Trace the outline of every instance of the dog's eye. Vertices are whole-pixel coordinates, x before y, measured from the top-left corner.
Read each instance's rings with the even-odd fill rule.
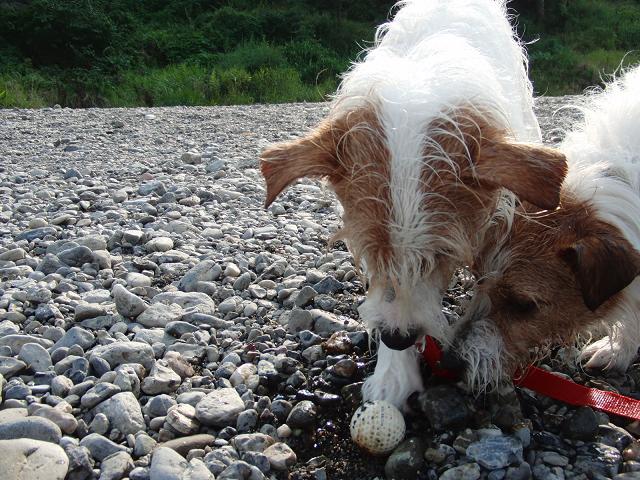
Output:
[[[512,295],[508,295],[506,303],[507,307],[515,313],[522,314],[526,314],[535,312],[538,308],[537,303],[532,299],[520,296]]]

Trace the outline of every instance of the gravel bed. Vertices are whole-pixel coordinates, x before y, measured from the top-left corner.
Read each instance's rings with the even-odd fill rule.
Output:
[[[366,293],[344,244],[327,247],[327,241],[339,226],[333,195],[317,183],[304,180],[264,210],[264,188],[256,159],[266,144],[296,136],[319,121],[328,109],[326,103],[205,108],[0,110],[0,451],[0,470],[11,479],[64,479],[138,480],[269,479],[565,479],[640,478],[640,425],[584,408],[572,408],[522,389],[476,399],[427,375],[427,391],[410,399],[416,413],[407,417],[407,439],[387,458],[363,455],[350,441],[348,423],[360,400],[361,381],[372,371],[374,359],[356,309]],[[636,396],[640,367],[635,364],[625,376],[594,377],[562,360],[571,356],[571,348],[559,348],[543,364],[584,384]],[[547,143],[555,143],[580,112],[560,107],[581,102],[579,97],[540,98],[538,110]],[[461,313],[469,281],[462,272],[442,305],[453,321]]]

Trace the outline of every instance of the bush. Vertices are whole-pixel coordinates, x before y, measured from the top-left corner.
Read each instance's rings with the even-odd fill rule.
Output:
[[[259,42],[251,41],[239,46],[230,53],[219,55],[217,64],[218,68],[227,69],[235,67],[247,70],[249,72],[254,72],[264,68],[280,68],[285,66],[287,62],[281,48],[272,46],[264,41]]]

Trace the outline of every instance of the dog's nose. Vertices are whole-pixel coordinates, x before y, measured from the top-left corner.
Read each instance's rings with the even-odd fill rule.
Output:
[[[463,373],[466,368],[466,362],[452,349],[450,348],[442,352],[442,356],[438,364],[438,368],[449,371],[457,373]]]
[[[407,333],[402,333],[398,330],[391,330],[381,329],[380,333],[382,342],[389,348],[395,350],[404,350],[414,345],[419,335],[418,330],[410,329]]]

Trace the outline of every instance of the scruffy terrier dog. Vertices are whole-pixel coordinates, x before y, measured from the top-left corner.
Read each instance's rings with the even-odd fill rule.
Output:
[[[568,134],[560,148],[568,159],[568,173],[562,186],[560,208],[537,216],[533,206],[525,202],[512,219],[496,224],[486,237],[484,249],[477,258],[476,270],[479,280],[472,303],[454,334],[455,340],[450,352],[464,360],[467,385],[476,391],[498,386],[509,379],[516,368],[528,362],[533,348],[558,341],[572,342],[577,334],[587,334],[592,338],[605,337],[583,347],[579,360],[586,360],[586,367],[624,371],[636,357],[640,340],[640,221],[640,66],[608,85],[603,92],[591,94],[583,123]]]
[[[394,20],[378,28],[375,46],[345,74],[327,118],[303,138],[274,146],[262,153],[261,167],[267,186],[266,206],[272,203],[278,194],[301,177],[326,178],[343,207],[343,227],[335,237],[344,240],[368,279],[368,294],[359,312],[370,330],[379,332],[378,358],[374,374],[366,380],[363,391],[365,400],[384,399],[402,408],[411,392],[422,389],[415,339],[425,333],[445,342],[449,326],[441,311],[441,299],[455,268],[470,263],[496,210],[511,209],[513,194],[541,208],[556,208],[566,167],[565,155],[541,146],[539,128],[532,110],[531,86],[526,73],[526,57],[509,24],[504,0],[410,0],[400,3]]]

